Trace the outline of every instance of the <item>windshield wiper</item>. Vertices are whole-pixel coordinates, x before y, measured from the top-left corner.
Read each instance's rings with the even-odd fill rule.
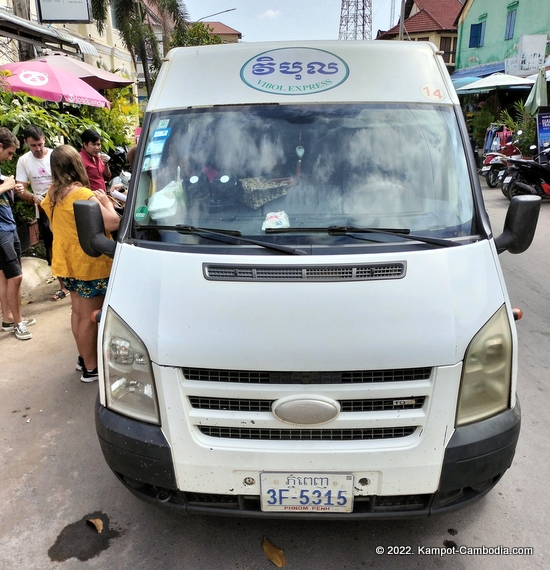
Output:
[[[204,228],[187,225],[180,224],[161,229],[171,229],[181,234],[198,235],[207,238],[226,243],[232,243],[241,242],[259,246],[268,249],[295,255],[308,255],[306,251],[293,247],[265,242],[243,237],[240,231],[233,230]]]
[[[359,233],[380,234],[398,236],[406,239],[444,247],[449,247],[461,245],[449,240],[415,235],[410,233],[410,229],[401,228],[395,229],[369,227],[339,226],[335,225],[326,227],[296,228],[268,228],[264,231],[269,234],[274,233],[291,233],[295,232],[302,233],[311,233],[315,232],[322,233],[326,233],[330,235],[344,235],[360,240],[362,239],[352,234]]]

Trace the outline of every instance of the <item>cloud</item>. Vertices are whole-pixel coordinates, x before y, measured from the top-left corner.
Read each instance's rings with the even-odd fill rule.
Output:
[[[282,13],[278,10],[274,10],[268,9],[258,17],[261,19],[271,19],[279,17]]]

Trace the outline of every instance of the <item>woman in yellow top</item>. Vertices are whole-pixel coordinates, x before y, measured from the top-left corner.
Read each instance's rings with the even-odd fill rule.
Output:
[[[62,145],[52,150],[51,161],[52,183],[42,203],[42,207],[49,219],[53,236],[52,259],[52,273],[61,278],[65,287],[70,291],[76,293],[70,296],[72,305],[71,328],[80,354],[77,368],[82,368],[81,380],[86,383],[98,380],[97,361],[97,323],[91,319],[92,313],[102,307],[112,263],[111,259],[103,255],[98,258],[89,257],[80,246],[78,238],[73,208],[74,202],[78,200],[93,200],[99,202],[106,231],[113,231],[118,228],[119,218],[108,196],[103,192],[89,190],[89,180],[80,155],[72,146]]]

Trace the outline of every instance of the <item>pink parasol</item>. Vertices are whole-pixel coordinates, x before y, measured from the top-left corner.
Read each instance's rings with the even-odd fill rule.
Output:
[[[75,104],[102,107],[110,107],[110,102],[89,85],[74,75],[44,62],[33,60],[0,65],[0,70],[10,72],[4,79],[13,91],[22,91],[45,100],[58,102],[62,101]]]
[[[56,54],[52,55],[44,56],[30,61],[42,61],[72,74],[78,77],[96,89],[109,89],[127,86],[132,84],[133,80],[123,77],[69,56],[61,54]]]

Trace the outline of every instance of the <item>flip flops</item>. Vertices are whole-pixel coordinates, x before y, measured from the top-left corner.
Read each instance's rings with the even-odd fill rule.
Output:
[[[52,295],[50,300],[53,301],[57,301],[63,299],[71,294],[70,293],[69,291],[65,292],[62,290],[58,290]]]

